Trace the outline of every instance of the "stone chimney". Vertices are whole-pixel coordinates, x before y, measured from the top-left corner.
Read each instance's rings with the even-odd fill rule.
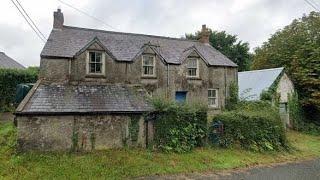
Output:
[[[209,44],[209,41],[210,33],[208,29],[205,24],[203,25],[202,26],[202,27],[200,35],[200,42],[205,44]]]
[[[54,12],[54,16],[53,27],[55,29],[62,29],[64,21],[64,18],[63,13],[62,13],[60,8],[58,8],[57,11]]]

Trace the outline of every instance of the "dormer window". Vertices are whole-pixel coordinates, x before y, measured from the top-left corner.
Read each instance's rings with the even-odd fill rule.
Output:
[[[155,76],[155,56],[151,55],[143,55],[142,58],[142,75],[145,76]]]
[[[187,64],[187,76],[190,77],[198,77],[199,73],[198,68],[198,59],[194,58],[189,58]]]
[[[104,75],[105,73],[104,67],[105,61],[105,56],[103,52],[95,51],[89,51],[87,55],[87,74],[92,75]]]

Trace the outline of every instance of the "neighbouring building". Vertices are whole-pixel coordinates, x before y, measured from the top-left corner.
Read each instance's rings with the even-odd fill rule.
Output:
[[[153,128],[152,123],[144,121],[143,117],[144,113],[152,111],[152,107],[145,98],[149,96],[158,96],[182,102],[201,102],[207,104],[211,113],[219,113],[225,105],[226,98],[229,94],[228,90],[231,82],[237,82],[237,65],[211,46],[209,42],[209,32],[205,25],[202,26],[201,37],[199,41],[148,35],[107,31],[74,27],[64,25],[63,14],[59,8],[54,14],[53,29],[41,53],[40,71],[39,80],[19,106],[16,112],[16,117],[18,132],[19,145],[21,149],[56,150],[64,150],[77,146],[88,150],[93,149],[101,149],[113,147],[121,147],[126,144],[131,145],[145,146],[148,141],[152,139]]]
[[[284,72],[284,68],[280,67],[281,68],[266,69],[250,71],[239,72],[238,75],[239,95],[240,99],[245,100],[253,101],[260,100],[261,94],[265,91],[271,90],[272,87],[279,97],[279,107],[280,115],[284,123],[288,126],[290,126],[288,105],[289,95],[294,92],[294,86],[288,75]]]
[[[25,67],[10,57],[5,54],[4,52],[0,52],[0,69],[25,69]]]

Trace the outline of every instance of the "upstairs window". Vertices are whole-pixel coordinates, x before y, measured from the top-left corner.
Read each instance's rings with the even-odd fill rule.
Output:
[[[208,92],[208,105],[211,107],[218,107],[218,89],[209,89]]]
[[[87,73],[87,74],[98,75],[103,75],[104,73],[104,54],[102,52],[90,51],[89,50],[88,56]]]
[[[188,69],[187,76],[190,77],[198,77],[198,60],[195,58],[190,58],[189,60],[188,58],[187,69]]]
[[[143,70],[142,75],[145,76],[154,76],[155,74],[155,57],[151,55],[143,55],[142,58],[142,72]]]

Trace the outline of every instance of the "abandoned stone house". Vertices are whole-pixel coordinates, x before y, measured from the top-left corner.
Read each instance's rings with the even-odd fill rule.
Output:
[[[127,145],[136,146],[145,146],[147,142],[152,140],[153,134],[152,123],[144,121],[143,114],[152,110],[152,106],[147,102],[147,96],[158,96],[182,102],[191,102],[200,101],[207,104],[211,113],[219,113],[224,106],[228,93],[228,88],[231,82],[237,82],[237,65],[215,49],[209,45],[209,32],[205,25],[202,26],[201,39],[197,41],[149,35],[106,31],[93,29],[65,26],[63,14],[59,8],[54,14],[53,29],[41,53],[40,76],[38,81],[19,106],[16,111],[19,145],[22,150],[34,149],[39,150],[65,150],[76,146],[86,150],[95,149],[102,149]]]

